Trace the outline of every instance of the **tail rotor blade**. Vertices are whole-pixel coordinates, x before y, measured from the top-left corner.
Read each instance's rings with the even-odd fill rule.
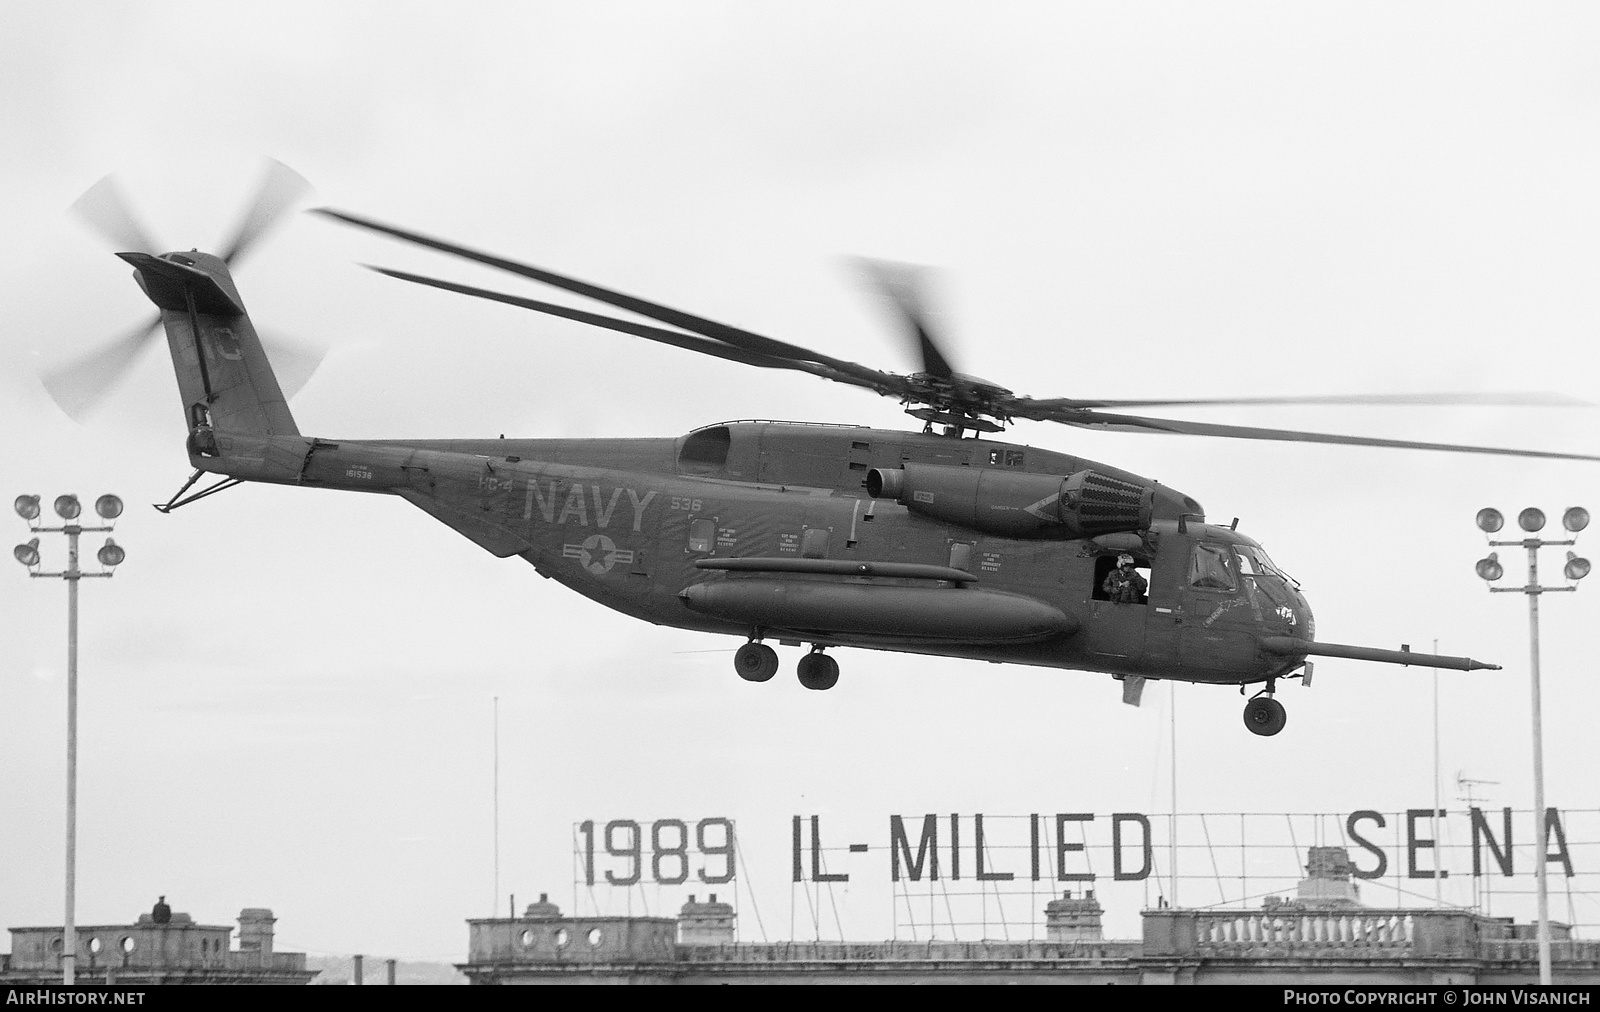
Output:
[[[280,162],[269,159],[266,171],[256,196],[230,240],[223,247],[222,258],[231,265],[242,259],[257,242],[291,212],[295,203],[311,189],[310,184],[296,172]]]
[[[118,188],[113,176],[108,175],[95,184],[74,202],[71,209],[82,221],[108,241],[115,251],[157,252],[157,245],[132,214],[130,207]]]
[[[42,378],[43,384],[58,405],[69,417],[81,422],[106,393],[131,367],[139,354],[155,335],[161,323],[158,315],[123,337],[79,359],[46,373]]]
[[[306,384],[320,366],[328,351],[327,347],[285,337],[278,334],[261,334],[260,339],[279,383],[280,388],[286,400],[292,399]]]
[[[90,354],[42,373],[40,381],[66,415],[81,422],[131,366],[161,327],[160,315]],[[294,206],[311,188],[304,178],[283,164],[270,159],[259,187],[230,240],[223,246],[223,259],[233,265],[248,253]],[[73,203],[71,210],[122,253],[156,256],[160,249],[133,215],[112,176],[104,177]],[[326,355],[326,348],[280,339],[272,342],[270,355],[285,398],[291,397],[308,381]]]

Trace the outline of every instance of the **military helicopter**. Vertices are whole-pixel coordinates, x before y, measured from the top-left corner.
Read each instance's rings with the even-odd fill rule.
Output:
[[[725,421],[670,438],[350,440],[302,435],[229,269],[288,206],[296,185],[276,169],[223,255],[194,251],[157,254],[120,201],[101,194],[84,215],[130,250],[119,253],[161,315],[135,337],[142,341],[163,325],[177,378],[193,475],[160,510],[167,513],[247,480],[400,496],[497,557],[520,557],[539,573],[623,614],[662,625],[740,637],[732,665],[744,681],[767,682],[781,666],[772,644],[805,647],[795,669],[805,688],[825,691],[840,679],[834,648],[855,647],[1099,672],[1121,680],[1123,700],[1136,705],[1149,678],[1260,687],[1244,707],[1244,723],[1255,735],[1277,735],[1287,716],[1274,694],[1280,679],[1312,679],[1312,656],[1467,670],[1498,667],[1469,658],[1316,641],[1312,612],[1298,584],[1234,524],[1209,524],[1201,504],[1181,491],[1104,463],[991,438],[1014,418],[1046,420],[1083,428],[1588,460],[1599,457],[1189,422],[1124,413],[1128,408],[1251,403],[1553,403],[1551,395],[1413,395],[1170,401],[1035,399],[955,371],[929,325],[913,275],[890,264],[871,268],[922,351],[922,369],[909,375],[880,371],[556,273],[344,212],[319,209],[329,219],[543,283],[653,321],[644,323],[387,268],[373,268],[393,278],[556,316],[752,366],[801,371],[898,399],[922,431],[774,421]],[[60,403],[81,407],[132,357],[128,339],[46,379]],[[216,482],[189,493],[207,474]]]

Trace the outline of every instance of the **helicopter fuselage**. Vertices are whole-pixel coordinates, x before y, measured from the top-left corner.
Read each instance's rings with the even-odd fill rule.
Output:
[[[1200,505],[1180,492],[1113,467],[1061,453],[1003,442],[839,425],[746,421],[709,426],[677,439],[508,439],[340,441],[297,436],[218,436],[218,454],[192,453],[196,467],[247,479],[400,495],[499,557],[520,556],[542,574],[612,609],[656,624],[779,642],[870,648],[1198,682],[1250,683],[1281,676],[1300,666],[1305,655],[1283,648],[1284,638],[1311,641],[1314,622],[1304,596],[1251,539],[1229,528],[1206,524]],[[1016,537],[993,533],[994,521],[951,522],[870,493],[868,477],[910,467],[993,483],[1023,475],[1049,482],[1086,472],[1145,490],[1148,516],[1139,529],[1076,537],[1053,518]],[[1105,584],[1121,555],[1132,556],[1148,587],[1136,600],[1113,600]],[[911,507],[934,503],[935,495],[919,493]]]

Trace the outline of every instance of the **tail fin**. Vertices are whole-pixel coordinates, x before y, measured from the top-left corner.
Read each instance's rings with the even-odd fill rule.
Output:
[[[216,434],[296,436],[300,434],[257,334],[243,306],[225,260],[209,254],[190,252],[154,256],[143,253],[123,253],[118,256],[134,266],[141,289],[160,308],[184,408],[191,457],[216,454]]]

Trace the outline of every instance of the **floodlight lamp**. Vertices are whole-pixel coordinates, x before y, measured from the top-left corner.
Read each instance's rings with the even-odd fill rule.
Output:
[[[1572,581],[1581,580],[1589,574],[1591,567],[1589,560],[1579,557],[1573,551],[1567,551],[1567,563],[1564,568],[1564,572],[1567,579]]]
[[[103,520],[115,520],[123,511],[123,503],[119,496],[112,494],[104,494],[95,501],[95,511]]]
[[[1487,582],[1498,581],[1503,575],[1503,567],[1499,564],[1497,553],[1490,553],[1489,557],[1477,561],[1475,568],[1478,576]]]
[[[41,559],[38,551],[39,539],[33,538],[27,543],[15,546],[13,553],[18,562],[30,568],[37,566]]]
[[[1518,516],[1518,524],[1525,532],[1534,533],[1539,531],[1545,526],[1546,518],[1542,511],[1532,506],[1521,511]]]
[[[30,522],[36,519],[40,513],[40,497],[36,495],[20,495],[14,501],[14,510],[21,518]]]
[[[1589,513],[1585,508],[1574,506],[1567,509],[1564,513],[1562,519],[1563,526],[1568,532],[1576,534],[1586,528],[1590,519]]]
[[[58,516],[64,520],[71,521],[77,518],[81,512],[81,505],[76,495],[66,494],[56,498],[54,502],[54,509]]]
[[[105,544],[97,553],[97,557],[102,566],[113,568],[122,563],[125,558],[125,550],[114,542],[111,538],[107,538]]]
[[[1476,525],[1487,534],[1493,534],[1501,530],[1504,524],[1504,517],[1496,508],[1483,508],[1476,514]]]

